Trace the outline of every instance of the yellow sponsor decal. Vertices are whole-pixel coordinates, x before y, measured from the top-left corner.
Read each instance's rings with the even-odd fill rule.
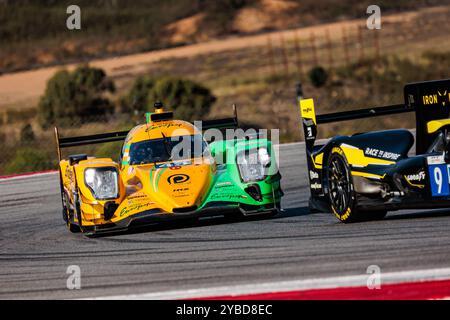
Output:
[[[411,182],[410,179],[409,180],[407,176],[404,176],[406,182],[413,187],[421,188],[421,189],[425,187],[425,185],[423,184],[416,184]]]
[[[442,106],[446,106],[446,102],[450,102],[450,94],[447,89],[444,91],[438,91],[437,94],[431,94],[422,96],[423,104],[424,105],[429,105],[442,104]]]
[[[313,99],[304,99],[300,101],[300,109],[302,118],[311,119],[316,125],[316,118],[315,114],[314,103]]]
[[[349,208],[348,207],[346,211],[341,217],[342,220],[347,220],[351,213],[351,209]]]
[[[342,149],[338,147],[335,147],[332,149],[332,153],[338,153],[340,155],[344,155],[344,153]]]
[[[316,163],[321,165],[322,163],[323,165],[323,153],[321,153],[315,156],[315,161]]]
[[[144,210],[145,209],[147,209],[153,205],[155,203],[148,202],[146,203],[139,203],[130,205],[123,208],[122,209],[119,214],[119,217],[122,217],[126,215],[132,215]]]
[[[313,164],[316,169],[321,169],[324,167],[320,164],[316,163],[313,156],[311,156],[311,159]]]
[[[333,148],[333,153],[336,149],[336,152],[342,155],[341,151],[344,153],[347,160],[349,164],[358,166],[365,167],[369,165],[388,165],[395,164],[395,161],[386,160],[370,157],[366,157],[363,150],[357,148],[352,146],[343,144],[340,148]]]
[[[438,102],[437,94],[433,94],[435,95],[426,95],[422,97],[423,99],[423,103],[424,105],[437,104]]]
[[[333,212],[333,213],[339,220],[344,221],[348,219],[351,213],[351,209],[352,208],[348,207],[344,214],[340,215],[337,212],[333,206],[331,207]]]

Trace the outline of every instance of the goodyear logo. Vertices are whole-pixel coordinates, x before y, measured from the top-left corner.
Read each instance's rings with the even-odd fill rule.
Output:
[[[184,174],[174,174],[176,175],[172,175],[167,178],[168,183],[172,185],[173,184],[177,184],[184,183],[190,180],[190,178],[188,175]]]
[[[418,172],[420,173],[407,175],[405,177],[410,181],[415,181],[419,182],[425,180],[425,172],[423,171]]]
[[[447,101],[448,102],[450,103],[450,94],[447,89],[444,91],[439,91],[435,94],[426,95],[422,96],[423,104],[424,105],[430,105],[441,104],[442,106],[446,106]]]

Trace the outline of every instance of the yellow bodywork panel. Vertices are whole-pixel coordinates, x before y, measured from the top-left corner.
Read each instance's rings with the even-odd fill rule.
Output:
[[[154,203],[153,208],[161,209],[161,211],[171,213],[174,209],[195,206],[199,206],[204,199],[211,183],[214,168],[212,159],[206,158],[202,159],[198,158],[191,161],[196,164],[192,166],[168,167],[164,166],[164,163],[156,165],[150,164],[135,166],[130,167],[126,172],[122,171],[122,177],[128,185],[135,186],[136,193],[126,199],[133,199],[132,204],[138,205],[142,202],[150,202]],[[131,209],[121,205],[118,211],[128,211]],[[118,218],[124,218],[124,212],[119,212]]]
[[[173,161],[136,165],[130,165],[127,160],[130,147],[133,143],[166,137],[189,136],[201,134],[201,131],[189,122],[178,120],[167,120],[147,123],[136,127],[129,132],[124,143],[122,161],[120,165],[108,158],[88,158],[70,166],[69,160],[61,160],[60,167],[64,192],[71,204],[75,204],[75,196],[78,196],[83,226],[91,226],[117,222],[133,215],[149,210],[156,210],[170,215],[175,209],[199,206],[207,196],[216,170],[216,165],[212,157],[204,156],[199,158],[186,160],[190,165],[172,166]],[[103,167],[114,167],[118,173],[118,184],[119,192],[116,199],[98,200],[90,189],[85,183],[85,171],[90,168],[100,168]],[[117,206],[109,220],[105,220],[105,205],[112,202]],[[75,216],[74,221],[78,222]]]
[[[126,143],[134,143],[147,140],[158,139],[163,138],[164,136],[168,137],[183,136],[188,135],[201,134],[201,132],[194,126],[190,123],[182,120],[170,120],[166,121],[162,121],[152,124],[143,124],[138,126],[131,130],[125,142]]]
[[[396,163],[393,161],[385,160],[371,157],[367,157],[362,150],[352,146],[343,144],[338,148],[334,148],[333,151],[340,150],[339,153],[343,152],[349,164],[361,167],[365,167],[369,165],[390,165]],[[320,153],[312,157],[314,166],[318,169],[321,169],[323,166],[323,159],[324,153]]]
[[[358,166],[365,167],[369,165],[390,165],[395,163],[394,161],[386,160],[370,157],[365,156],[364,151],[358,148],[348,145],[342,144],[340,147],[344,153],[347,160],[349,164]]]
[[[315,159],[315,163],[322,165],[323,163],[323,153],[319,153],[321,154],[316,155],[314,159]]]
[[[313,159],[313,163],[316,169],[322,169],[323,167],[323,153],[319,153],[321,154],[318,154],[311,158]]]
[[[449,125],[450,125],[450,119],[443,119],[439,120],[434,120],[427,123],[427,132],[431,134],[437,131],[444,126]]]
[[[76,165],[74,166],[75,172],[77,179],[77,186],[80,192],[83,202],[83,203],[96,204],[107,202],[104,200],[97,200],[90,189],[85,183],[84,178],[84,173],[86,169],[93,168],[111,167],[116,169],[119,175],[119,165],[110,159],[106,158],[105,159],[99,158],[94,158],[82,161],[81,161]],[[125,189],[119,178],[119,193],[117,199],[122,199],[125,195]]]
[[[78,190],[80,204],[80,208],[82,213],[83,225],[88,226],[107,223],[104,219],[104,206],[106,202],[110,202],[112,201],[118,204],[125,198],[125,188],[119,177],[118,182],[118,197],[114,199],[102,200],[97,200],[89,188],[85,183],[84,178],[84,173],[86,169],[92,168],[111,167],[116,169],[119,175],[119,165],[108,158],[90,158],[71,166],[68,160],[62,160],[60,164],[63,186],[66,194],[69,198],[71,203],[74,203],[74,193]]]

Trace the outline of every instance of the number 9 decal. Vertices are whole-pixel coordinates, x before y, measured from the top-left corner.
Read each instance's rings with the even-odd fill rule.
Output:
[[[447,196],[450,194],[449,189],[449,179],[446,165],[444,164],[442,165],[433,165],[429,166],[429,170],[431,190],[432,196]]]
[[[441,194],[442,192],[442,172],[440,168],[439,167],[435,167],[434,170],[434,179],[438,186],[438,189],[437,193]]]

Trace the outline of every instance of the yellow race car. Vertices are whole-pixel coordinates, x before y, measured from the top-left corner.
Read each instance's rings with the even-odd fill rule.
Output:
[[[173,119],[173,112],[164,112],[162,104],[156,103],[155,112],[146,114],[146,123],[135,127],[131,131],[117,132],[78,137],[60,138],[56,127],[55,129],[59,166],[63,218],[71,232],[82,232],[89,235],[126,229],[135,225],[152,224],[164,220],[178,218],[188,218],[194,220],[198,217],[231,213],[271,215],[278,213],[282,194],[280,186],[280,177],[271,142],[258,136],[218,141],[207,144],[201,131],[190,122]],[[67,159],[61,160],[61,148],[116,141],[124,140],[119,163],[107,158],[97,158],[89,157],[85,154],[71,155]],[[202,129],[214,129],[236,128],[238,124],[236,112],[234,118],[204,121]]]

